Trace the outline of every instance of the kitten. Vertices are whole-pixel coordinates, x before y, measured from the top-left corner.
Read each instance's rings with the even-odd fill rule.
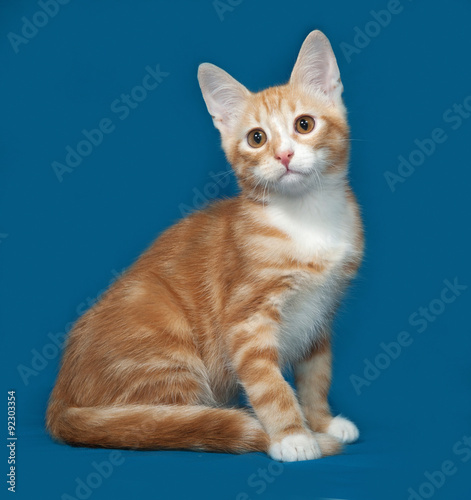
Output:
[[[233,452],[263,451],[279,461],[307,460],[339,452],[342,445],[358,438],[357,426],[341,416],[332,417],[327,400],[331,376],[330,326],[341,294],[359,266],[364,246],[359,210],[347,180],[349,136],[339,71],[330,43],[320,31],[313,31],[305,40],[288,83],[253,94],[224,71],[206,62],[199,67],[198,77],[207,108],[221,134],[223,149],[237,176],[241,194],[196,212],[164,232],[99,302],[77,321],[70,335],[47,413],[47,426],[53,437],[73,445],[146,449],[191,449]],[[227,406],[241,388],[245,389],[254,413]],[[298,396],[282,376],[283,367],[294,366]]]

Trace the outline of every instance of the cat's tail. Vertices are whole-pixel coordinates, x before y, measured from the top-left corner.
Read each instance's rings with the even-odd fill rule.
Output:
[[[149,405],[132,405],[101,407],[80,407],[58,408],[51,405],[47,418],[47,428],[54,438],[75,446],[140,449],[186,449],[240,453],[255,451],[266,451],[268,447],[268,437],[257,420],[242,410],[209,407],[201,405],[190,406],[176,405],[155,406]]]
[[[144,405],[131,405],[102,407],[62,408],[53,404],[48,411],[47,426],[52,436],[59,440],[75,446],[139,449],[186,449],[235,453],[243,453],[253,451],[267,452],[270,440],[258,420],[245,411],[239,409],[217,408],[200,405],[191,406],[171,405],[160,406]],[[331,455],[340,452],[340,444],[328,435],[318,434],[317,439],[323,455]]]

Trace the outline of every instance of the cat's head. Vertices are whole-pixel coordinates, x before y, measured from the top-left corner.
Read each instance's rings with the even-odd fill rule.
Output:
[[[312,31],[303,44],[288,83],[253,93],[220,68],[208,63],[201,64],[198,73],[199,82],[208,110],[221,134],[223,148],[236,173],[241,188],[259,199],[271,193],[278,193],[288,196],[297,196],[321,186],[329,177],[341,177],[346,170],[349,148],[346,112],[341,96],[343,88],[335,56],[328,40],[321,31]]]

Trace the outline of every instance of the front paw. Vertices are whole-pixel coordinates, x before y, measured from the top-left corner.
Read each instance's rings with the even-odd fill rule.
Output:
[[[268,452],[269,456],[275,460],[286,462],[310,460],[320,458],[322,455],[321,449],[317,441],[314,436],[310,434],[299,433],[289,435],[278,441],[274,441],[270,446]]]
[[[327,429],[327,433],[336,438],[341,442],[346,444],[351,443],[357,440],[359,436],[359,431],[355,424],[345,418],[340,416],[335,416],[330,422]]]

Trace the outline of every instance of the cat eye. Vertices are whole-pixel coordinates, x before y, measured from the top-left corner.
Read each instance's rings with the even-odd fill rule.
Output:
[[[262,146],[266,143],[267,139],[267,137],[265,133],[262,129],[253,129],[248,133],[247,137],[247,141],[250,146],[254,148],[258,148]]]
[[[300,117],[295,121],[295,129],[298,133],[302,134],[306,134],[310,132],[314,129],[315,123],[314,119],[310,116],[306,115],[304,115]]]

